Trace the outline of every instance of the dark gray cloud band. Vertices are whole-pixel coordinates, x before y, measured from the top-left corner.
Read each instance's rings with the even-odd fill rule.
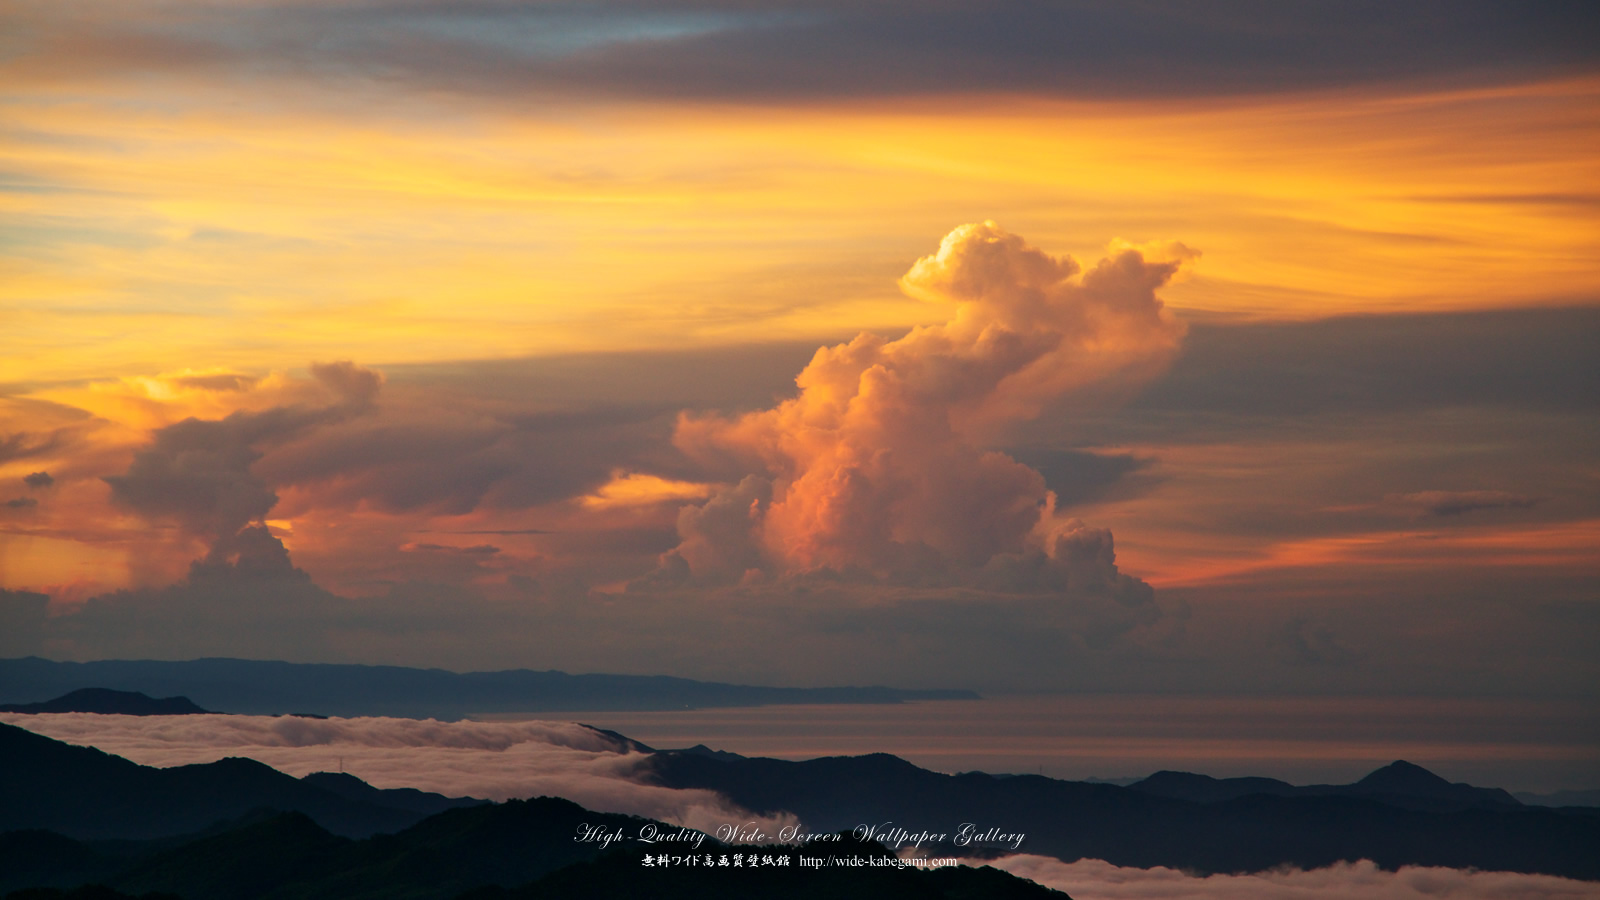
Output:
[[[1509,4],[1475,0],[1416,2],[1161,2],[919,2],[770,4],[681,1],[670,3],[340,3],[320,6],[184,8],[134,18],[33,22],[19,31],[18,71],[38,77],[75,78],[137,69],[224,72],[246,78],[267,72],[319,81],[346,79],[489,97],[559,95],[748,102],[1006,92],[1070,98],[1192,97],[1257,94],[1398,82],[1452,84],[1531,79],[1594,71],[1600,39],[1600,11],[1592,4],[1562,0]]]

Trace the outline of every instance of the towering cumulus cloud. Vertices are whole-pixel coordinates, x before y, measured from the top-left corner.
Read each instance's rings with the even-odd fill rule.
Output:
[[[126,474],[105,477],[116,503],[152,519],[170,521],[209,544],[208,556],[196,562],[192,575],[228,573],[272,575],[294,572],[283,545],[260,523],[277,502],[277,494],[250,469],[262,454],[259,448],[292,439],[314,428],[369,410],[382,384],[382,375],[346,361],[311,366],[316,388],[298,391],[308,395],[293,402],[257,411],[239,410],[220,420],[186,419],[157,431],[151,444],[136,454]]]
[[[1053,498],[1039,472],[989,448],[1007,424],[1036,416],[1049,402],[1073,391],[1133,386],[1164,369],[1180,344],[1183,330],[1154,294],[1180,266],[1176,261],[1151,261],[1137,250],[1122,251],[1085,272],[1069,257],[1049,255],[989,222],[960,226],[945,237],[937,253],[918,260],[900,282],[914,296],[953,308],[946,324],[918,327],[896,341],[865,332],[847,344],[819,349],[796,380],[800,393],[775,407],[736,417],[681,415],[674,437],[678,448],[732,485],[679,515],[680,545],[665,557],[658,580],[732,581],[808,572],[897,580],[976,582],[1006,588],[1095,583],[1117,594],[1149,589],[1114,571],[1110,533],[1055,519]]]

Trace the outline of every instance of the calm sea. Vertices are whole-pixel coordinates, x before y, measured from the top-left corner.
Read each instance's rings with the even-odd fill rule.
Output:
[[[1531,791],[1600,787],[1600,710],[1588,702],[1491,699],[1210,697],[1126,695],[1013,695],[976,700],[861,706],[785,706],[657,712],[603,711],[485,718],[559,718],[614,730],[659,749],[703,745],[747,755],[796,759],[886,751],[933,770],[1039,774],[1068,779],[1139,777],[1167,768],[1217,776],[1264,775],[1298,783],[1346,783],[1398,758],[1422,765],[1453,781]]]

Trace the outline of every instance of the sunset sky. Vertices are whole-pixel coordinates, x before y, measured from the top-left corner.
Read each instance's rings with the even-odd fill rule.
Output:
[[[0,655],[66,659],[235,657],[659,674],[780,685],[863,683],[1004,690],[1460,695],[1595,699],[1600,660],[1600,19],[1588,3],[585,3],[329,0],[5,1],[0,23]]]

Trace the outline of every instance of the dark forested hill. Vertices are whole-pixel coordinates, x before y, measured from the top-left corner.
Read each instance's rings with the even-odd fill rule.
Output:
[[[416,791],[380,791],[348,776],[320,774],[297,779],[250,759],[230,758],[208,764],[161,768],[143,766],[93,748],[71,745],[0,723],[0,830],[43,829],[74,837],[142,839],[197,831],[221,820],[231,820],[261,808],[302,812],[334,833],[355,836],[402,829],[443,808],[482,803],[468,798],[447,798]]]
[[[354,841],[333,835],[300,813],[277,814],[189,840],[116,845],[113,851],[39,832],[0,834],[0,863],[49,845],[48,859],[26,870],[0,871],[0,890],[36,885],[69,889],[90,882],[108,885],[109,899],[150,894],[194,900],[453,900],[571,900],[628,897],[677,898],[836,898],[840,900],[1042,900],[1071,898],[995,869],[955,866],[925,871],[903,865],[881,844],[842,837],[801,846],[728,846],[704,835],[646,819],[593,812],[561,799],[542,798],[447,811],[398,833]],[[694,840],[668,846],[638,842],[645,829],[693,836]],[[577,839],[590,828],[628,836],[613,844]]]
[[[73,712],[128,715],[179,715],[204,714],[208,712],[185,697],[153,698],[138,692],[113,690],[104,688],[83,688],[47,701],[23,704],[0,704],[0,712],[12,712],[28,714],[67,713]]]
[[[1600,880],[1600,817],[1497,802],[1504,793],[1451,784],[1408,763],[1387,767],[1347,789],[1305,793],[1213,791],[1203,799],[1131,787],[1061,781],[1037,776],[943,775],[884,754],[791,761],[667,750],[651,758],[655,781],[667,787],[713,789],[752,811],[795,813],[811,830],[832,831],[860,826],[947,834],[952,844],[961,825],[971,822],[976,839],[955,850],[992,855],[1017,850],[1065,859],[1095,858],[1126,866],[1164,866],[1204,872],[1259,871],[1283,865],[1311,868],[1368,858],[1389,869],[1410,864],[1554,874]]]

